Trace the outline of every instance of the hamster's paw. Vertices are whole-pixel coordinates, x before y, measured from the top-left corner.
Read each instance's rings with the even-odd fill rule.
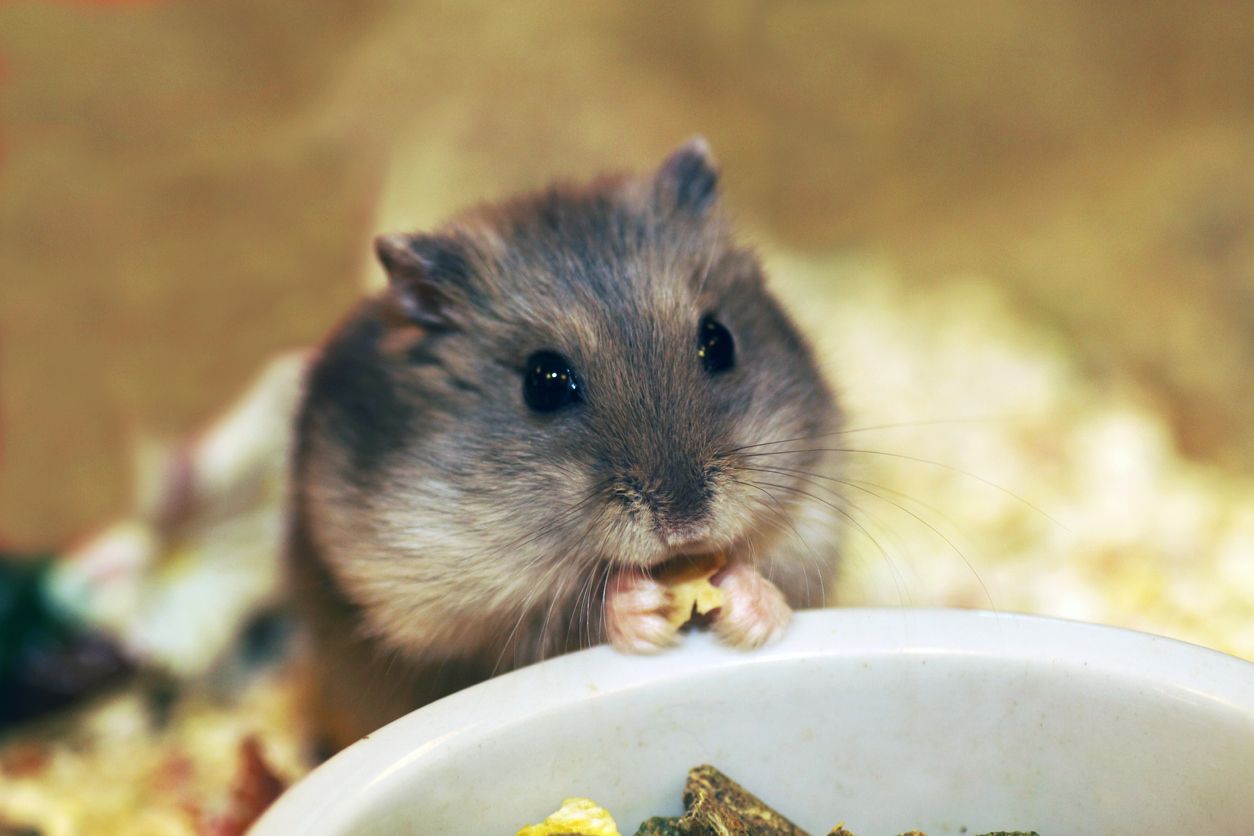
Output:
[[[652,653],[675,644],[677,640],[676,632],[665,614],[671,600],[667,588],[653,578],[630,572],[622,572],[611,578],[606,589],[604,616],[607,636],[611,645],[620,652],[639,654]]]
[[[723,592],[725,599],[713,624],[714,631],[725,643],[741,649],[752,649],[776,640],[782,636],[791,620],[792,612],[783,594],[778,588],[746,563],[734,563],[714,578],[714,584]]]

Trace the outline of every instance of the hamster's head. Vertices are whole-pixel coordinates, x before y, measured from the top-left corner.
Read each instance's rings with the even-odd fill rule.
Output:
[[[761,547],[788,530],[794,507],[817,489],[806,475],[823,443],[779,443],[814,438],[835,428],[838,412],[806,343],[767,288],[759,259],[734,241],[719,205],[717,172],[703,140],[680,147],[652,175],[607,178],[586,186],[562,187],[471,211],[431,234],[381,236],[375,246],[390,279],[375,339],[387,407],[342,463],[347,482],[357,485],[353,507],[372,510],[390,545],[412,544],[414,573],[508,574],[516,585],[542,584],[557,573],[600,567],[645,569],[678,554]],[[370,407],[343,411],[341,421],[370,421],[380,399],[375,393]]]

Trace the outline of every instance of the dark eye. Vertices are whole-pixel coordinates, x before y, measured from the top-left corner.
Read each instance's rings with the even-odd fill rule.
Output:
[[[729,370],[734,366],[735,360],[734,342],[731,333],[719,322],[708,315],[703,317],[699,325],[698,342],[698,354],[705,370],[712,375]]]
[[[550,351],[542,351],[534,354],[529,358],[523,384],[524,399],[530,408],[539,412],[548,412],[560,409],[580,400],[580,386],[569,361],[561,355]]]

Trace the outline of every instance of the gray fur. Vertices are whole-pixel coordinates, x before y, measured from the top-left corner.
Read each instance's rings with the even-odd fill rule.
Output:
[[[470,210],[432,235],[390,236],[377,245],[393,281],[388,291],[363,303],[328,340],[308,380],[295,454],[291,560],[299,603],[312,630],[323,709],[349,715],[336,735],[340,744],[411,708],[493,673],[603,639],[599,606],[606,579],[612,571],[648,568],[693,539],[755,563],[799,606],[822,601],[821,581],[833,560],[832,510],[815,499],[824,490],[796,476],[745,471],[755,461],[734,447],[830,433],[839,426],[838,410],[803,338],[766,288],[757,257],[734,242],[717,202],[717,175],[703,142],[676,151],[653,177],[614,177]],[[583,384],[584,403],[552,414],[532,413],[522,399],[522,370],[528,356],[545,348],[569,357]],[[737,365],[716,377],[705,373],[695,352],[698,321],[709,311],[735,335]],[[769,457],[770,467],[827,470],[822,454],[800,452]],[[772,483],[792,490],[751,487],[745,482]]]

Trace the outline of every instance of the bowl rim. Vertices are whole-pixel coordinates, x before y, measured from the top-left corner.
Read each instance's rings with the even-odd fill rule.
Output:
[[[1132,629],[1045,616],[981,610],[896,608],[837,608],[798,612],[786,636],[775,644],[749,652],[726,648],[705,632],[686,633],[680,647],[650,656],[627,656],[601,645],[505,673],[415,710],[353,743],[294,784],[271,806],[249,833],[333,832],[352,821],[355,812],[382,790],[384,783],[421,759],[535,716],[627,690],[661,684],[707,672],[814,658],[973,654],[1006,661],[1056,664],[1146,680],[1147,684],[1187,689],[1193,699],[1217,702],[1254,717],[1254,663],[1204,646]]]

